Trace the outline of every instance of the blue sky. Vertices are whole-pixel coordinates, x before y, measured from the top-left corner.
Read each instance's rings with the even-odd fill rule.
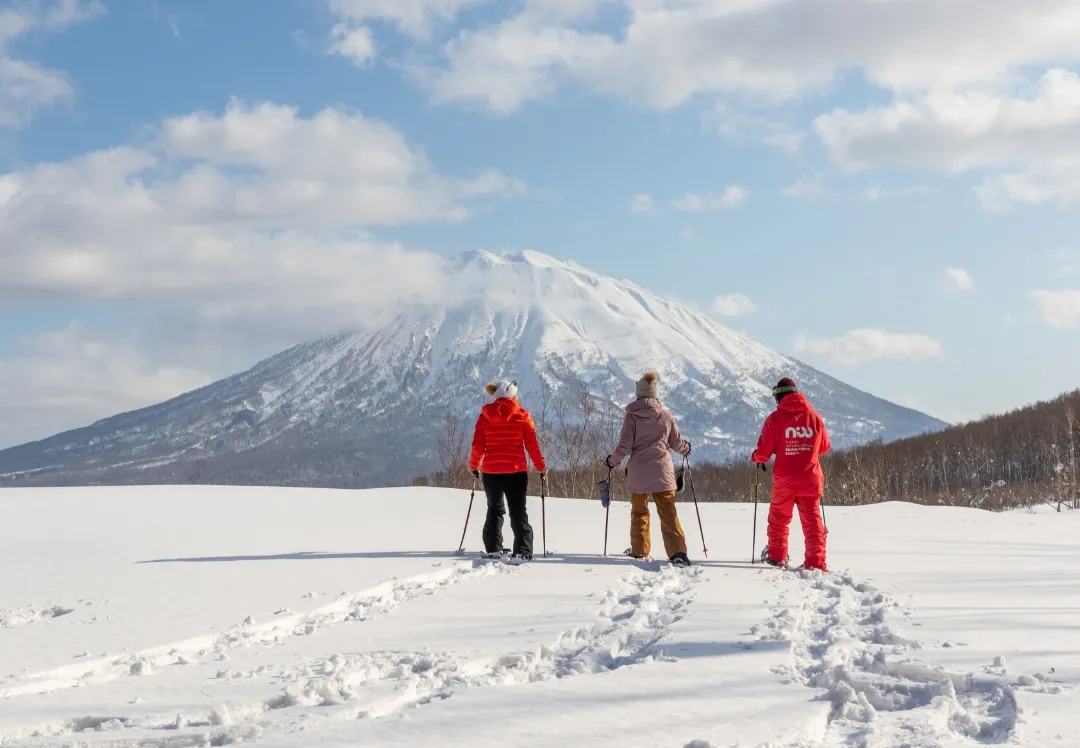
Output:
[[[889,0],[545,0],[276,0],[255,4],[204,0],[18,0],[0,5],[0,446],[18,443],[166,398],[245,367],[271,352],[423,293],[432,256],[473,249],[542,251],[680,298],[771,345],[868,391],[953,421],[1006,410],[1080,385],[1080,169],[1080,19],[1071,0],[1044,0],[1036,11],[1005,0]]]

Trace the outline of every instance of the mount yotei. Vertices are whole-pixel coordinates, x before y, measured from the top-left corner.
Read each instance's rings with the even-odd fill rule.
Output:
[[[770,349],[684,305],[625,282],[534,252],[500,254],[469,252],[447,262],[447,277],[455,294],[436,305],[412,305],[375,332],[347,332],[295,346],[245,371],[160,404],[102,420],[90,426],[0,452],[0,485],[50,485],[182,482],[197,474],[216,483],[327,486],[397,485],[431,471],[439,419],[448,412],[469,418],[485,400],[484,384],[502,376],[518,380],[524,402],[544,385],[555,390],[583,385],[622,406],[633,397],[633,383],[646,369],[660,372],[662,399],[693,444],[695,458],[721,461],[750,455],[764,417],[772,410],[771,387],[782,376],[793,376],[828,423],[834,445],[840,448],[880,438],[891,440],[942,428],[944,422],[867,394]]]

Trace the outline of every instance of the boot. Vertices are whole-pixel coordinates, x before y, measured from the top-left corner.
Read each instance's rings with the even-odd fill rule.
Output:
[[[763,562],[771,566],[779,568],[788,568],[789,557],[780,562],[774,561],[770,556],[768,546],[767,546],[762,550],[760,558]]]
[[[689,567],[691,563],[688,557],[685,553],[675,553],[669,560],[672,565],[678,567]]]

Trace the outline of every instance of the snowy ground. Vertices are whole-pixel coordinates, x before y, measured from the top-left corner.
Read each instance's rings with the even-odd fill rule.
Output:
[[[597,502],[547,500],[548,557],[520,566],[455,556],[469,493],[412,489],[359,492],[198,487],[0,490],[0,745],[189,746],[253,743],[263,746],[668,747],[961,746],[1002,743],[1025,746],[1077,746],[1080,708],[1080,513],[988,513],[897,504],[829,511],[831,573],[785,572],[751,565],[751,506],[703,505],[710,560],[703,560],[692,504],[679,505],[696,566],[687,571],[618,557],[627,544],[628,506],[616,503],[611,514],[609,558],[602,558],[603,512]],[[478,495],[465,545],[477,552],[484,509]],[[540,551],[540,505],[530,501]],[[803,546],[796,521],[792,554],[798,560]],[[758,526],[760,548],[767,508],[762,506]],[[654,550],[663,548],[654,522]]]

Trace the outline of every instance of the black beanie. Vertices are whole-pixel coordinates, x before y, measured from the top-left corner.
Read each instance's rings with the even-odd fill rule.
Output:
[[[786,395],[798,392],[798,388],[793,380],[789,378],[782,378],[772,390],[773,396],[778,399],[782,399]]]

